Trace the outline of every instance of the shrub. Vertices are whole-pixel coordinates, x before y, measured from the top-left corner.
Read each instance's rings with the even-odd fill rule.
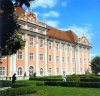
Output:
[[[59,86],[72,87],[83,87],[96,88],[100,88],[100,83],[98,82],[53,82],[49,81],[51,82],[44,82],[44,85],[53,86]]]
[[[23,87],[30,86],[28,84],[20,83],[14,83],[10,86],[13,88]]]
[[[100,82],[100,78],[81,78],[80,81],[85,82]]]
[[[33,86],[27,86],[27,87],[13,88],[1,91],[0,92],[0,96],[15,96],[25,94],[33,93],[37,92]]]
[[[1,84],[2,82],[2,87],[8,87],[12,85],[12,82],[8,80],[0,80]]]

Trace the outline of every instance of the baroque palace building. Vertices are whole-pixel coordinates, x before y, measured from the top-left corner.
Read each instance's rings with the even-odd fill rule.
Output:
[[[80,38],[72,31],[71,30],[63,31],[60,30],[47,25],[45,21],[44,23],[39,22],[37,16],[31,12],[27,12],[21,8],[19,7],[16,7],[15,9],[18,16],[19,14],[19,19],[18,21],[21,27],[21,38],[25,40],[26,41],[25,46],[26,47],[22,50],[17,50],[19,51],[15,54],[11,56],[7,57],[3,57],[0,62],[0,79],[6,79],[10,77],[12,77],[13,74],[16,73],[18,78],[19,79],[23,78],[25,71],[28,78],[30,73],[32,75],[35,71],[37,76],[43,76],[62,75],[64,71],[67,74],[65,75],[80,74],[86,74],[84,73],[88,70],[90,70],[90,44],[86,37],[84,35]]]

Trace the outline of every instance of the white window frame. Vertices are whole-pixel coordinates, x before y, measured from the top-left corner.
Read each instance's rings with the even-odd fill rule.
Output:
[[[5,76],[6,72],[6,68],[4,67],[0,67],[1,71],[0,69],[0,76]]]
[[[18,67],[18,70],[17,75],[22,76],[23,75],[23,71],[22,67]],[[19,68],[20,68],[20,69],[19,70]]]
[[[43,68],[40,68],[40,75],[43,76],[44,75],[44,71]],[[42,70],[41,71],[41,69],[42,69]],[[42,73],[42,74],[41,75],[41,73]]]
[[[49,41],[48,43],[48,47],[51,51],[52,49],[52,42]]]
[[[29,55],[29,60],[34,60],[34,53],[30,52]]]
[[[18,50],[18,56],[18,60],[23,60],[23,52],[20,50]],[[22,53],[19,54],[20,51]],[[20,57],[21,57],[21,58],[20,59]]]
[[[65,46],[66,45],[62,44],[62,51],[65,51]]]
[[[40,39],[40,48],[43,48],[44,46],[44,40],[42,39]],[[42,42],[41,43],[41,41],[42,41]]]
[[[59,68],[56,68],[57,75],[59,75],[60,71]]]
[[[56,62],[59,62],[59,56],[56,56]]]
[[[62,57],[62,63],[65,63],[65,57]]]
[[[59,48],[59,43],[56,43],[56,49],[58,52]]]
[[[34,38],[30,36],[29,40],[29,44],[30,46],[34,46]]]
[[[52,63],[52,55],[49,55],[49,59],[48,57],[50,63],[51,61]]]
[[[39,59],[40,61],[44,61],[44,54],[39,54]],[[43,56],[41,57],[41,56]],[[42,58],[42,59],[41,59]]]
[[[49,68],[48,70],[49,74],[52,74],[52,68]]]

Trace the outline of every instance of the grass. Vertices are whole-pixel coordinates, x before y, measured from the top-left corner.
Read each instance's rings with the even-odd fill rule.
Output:
[[[31,86],[35,86],[35,89],[38,90],[37,93],[33,94],[35,93],[31,94],[21,95],[19,96],[100,96],[100,88],[81,88],[71,87],[67,87],[53,86],[36,86],[35,83],[37,82],[33,81],[17,81],[19,82],[28,83],[26,84],[31,84]]]

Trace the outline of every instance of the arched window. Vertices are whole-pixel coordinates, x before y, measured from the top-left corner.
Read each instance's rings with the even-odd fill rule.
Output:
[[[40,68],[40,75],[43,76],[43,68]]]
[[[18,75],[22,75],[22,68],[20,66],[18,69]]]
[[[29,74],[32,75],[33,75],[34,71],[34,67],[32,66],[30,66],[29,69]]]

